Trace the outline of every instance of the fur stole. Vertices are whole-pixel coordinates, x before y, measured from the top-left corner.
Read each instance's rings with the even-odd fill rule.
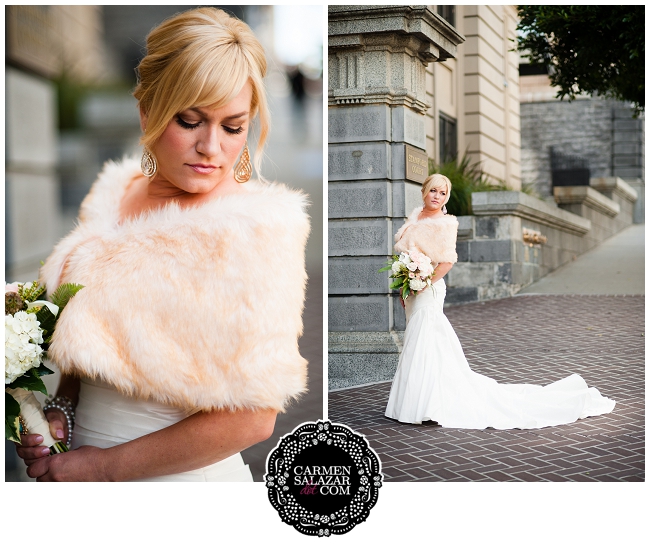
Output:
[[[418,220],[418,216],[423,208],[418,206],[411,214],[405,223],[398,231],[395,236],[395,251],[399,253],[415,248],[430,258],[434,264],[441,263],[457,263],[456,242],[458,227],[458,219],[452,215],[446,215],[436,218]]]
[[[282,412],[288,402],[306,390],[306,361],[299,355],[297,339],[302,333],[302,316],[306,279],[304,252],[309,229],[305,195],[279,184],[246,183],[247,194],[229,195],[192,208],[181,209],[175,202],[119,224],[119,204],[127,184],[140,172],[137,160],[126,160],[120,163],[108,163],[81,206],[79,226],[56,246],[41,271],[41,278],[51,293],[60,281],[78,283],[85,286],[68,304],[60,318],[48,355],[63,372],[102,379],[129,396],[152,399],[183,409],[215,409],[272,408]]]

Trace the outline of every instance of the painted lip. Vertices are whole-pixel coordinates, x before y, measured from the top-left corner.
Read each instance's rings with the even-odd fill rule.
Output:
[[[209,174],[218,168],[216,166],[208,164],[186,164],[196,172],[200,174]]]

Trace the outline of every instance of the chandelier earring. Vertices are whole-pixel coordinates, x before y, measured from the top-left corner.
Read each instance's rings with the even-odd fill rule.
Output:
[[[234,170],[234,176],[235,180],[239,183],[244,183],[251,179],[252,173],[252,166],[250,158],[249,150],[246,142],[242,153],[238,161],[235,165]]]
[[[445,214],[447,214],[447,210],[446,205],[443,205],[442,209],[442,213]]]
[[[155,158],[151,152],[145,147],[143,153],[141,161],[141,167],[142,173],[146,176],[150,178],[156,174],[157,170],[157,162]]]

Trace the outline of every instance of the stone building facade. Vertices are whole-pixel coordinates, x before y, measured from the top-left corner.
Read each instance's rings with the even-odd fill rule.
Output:
[[[520,77],[521,89],[522,182],[532,187],[539,196],[554,201],[552,182],[551,159],[551,148],[560,153],[583,159],[590,172],[590,178],[620,177],[637,192],[638,198],[635,204],[634,223],[644,223],[644,115],[635,118],[630,104],[600,97],[579,96],[572,102],[556,99],[556,89],[552,88],[547,75],[528,75]]]
[[[334,388],[358,383],[365,379],[390,378],[396,366],[400,332],[405,328],[405,315],[398,298],[389,291],[387,274],[378,272],[392,251],[393,236],[413,209],[421,203],[421,181],[408,176],[407,145],[425,157],[441,163],[446,156],[467,151],[473,161],[480,161],[484,172],[516,189],[520,188],[518,56],[510,50],[517,22],[515,6],[329,6],[329,120],[328,213],[330,386]]]
[[[456,5],[435,7],[436,12],[448,12],[456,29],[466,40],[458,46],[457,56],[438,63],[432,63],[427,66],[426,99],[430,107],[426,112],[427,155],[438,163],[444,160],[445,125],[455,126],[457,143],[453,151],[462,156],[466,151],[474,162],[480,162],[482,169],[495,180],[503,181],[514,190],[521,189],[519,98],[519,55],[511,50],[518,20],[515,6],[488,6]]]
[[[6,154],[5,197],[6,203],[5,230],[6,236],[5,279],[26,281],[35,277],[41,260],[46,257],[61,233],[58,169],[59,165],[59,144],[56,88],[54,81],[65,72],[84,82],[100,80],[107,72],[100,70],[105,53],[101,43],[100,6],[6,6]]]
[[[397,294],[388,290],[388,273],[377,273],[392,252],[393,236],[413,208],[421,203],[419,181],[410,176],[406,144],[439,164],[448,155],[468,153],[492,179],[506,183],[512,190],[472,194],[473,215],[459,217],[458,262],[446,277],[448,304],[507,297],[590,249],[642,217],[643,175],[643,125],[623,104],[597,99],[583,99],[568,103],[554,100],[547,82],[519,76],[519,55],[513,49],[518,17],[514,6],[333,6],[329,8],[329,278],[329,389],[392,379],[397,363],[406,319]],[[557,145],[564,154],[584,155],[592,169],[584,184],[550,188],[549,146]],[[535,185],[540,197],[521,192],[522,184]]]

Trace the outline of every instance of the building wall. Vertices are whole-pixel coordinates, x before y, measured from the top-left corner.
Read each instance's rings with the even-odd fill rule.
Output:
[[[518,53],[510,51],[516,30],[517,18],[515,6],[475,6],[457,5],[455,27],[467,40],[458,47],[457,58],[429,65],[427,69],[427,101],[432,105],[426,114],[427,152],[430,158],[440,163],[439,140],[439,121],[441,112],[457,120],[458,152],[461,157],[466,150],[473,162],[480,162],[483,170],[494,179],[504,182],[514,189],[521,189],[521,164],[520,142]]]
[[[54,33],[53,42],[60,46],[63,68],[70,77],[81,82],[99,82],[110,81],[116,77],[115,69],[103,40],[104,32],[102,6],[56,6],[53,11]]]
[[[624,102],[598,97],[580,96],[573,101],[556,99],[556,89],[551,86],[547,75],[521,76],[522,182],[533,189],[541,197],[553,200],[552,177],[550,158],[550,150],[553,146],[558,152],[583,158],[588,164],[591,178],[610,177],[620,177],[635,189],[639,197],[635,205],[634,223],[644,222],[644,116],[634,118],[631,106]]]
[[[5,268],[6,278],[26,281],[36,278],[40,261],[46,258],[62,231],[59,168],[59,142],[56,80],[65,74],[83,83],[102,81],[110,72],[102,61],[105,49],[102,43],[101,6],[8,6],[6,12],[6,145],[5,188],[6,210],[5,222],[6,238]]]

